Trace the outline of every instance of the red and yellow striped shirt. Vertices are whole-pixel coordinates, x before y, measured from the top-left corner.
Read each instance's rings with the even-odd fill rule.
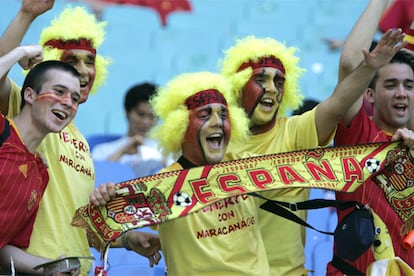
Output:
[[[18,247],[28,247],[30,238],[39,204],[41,198],[47,185],[49,178],[46,166],[41,159],[38,154],[33,154],[27,150],[12,121],[10,121],[10,135],[4,142],[0,149],[0,249],[8,244],[14,245]],[[0,130],[3,131],[5,127],[5,119],[2,115],[0,118]]]
[[[358,201],[369,205],[381,218],[387,226],[392,239],[395,255],[401,258],[412,267],[414,267],[414,250],[403,249],[402,244],[404,237],[400,235],[400,230],[403,223],[396,213],[389,204],[382,191],[372,180],[368,180],[355,191],[352,193],[336,193],[336,199],[350,201]],[[344,145],[361,144],[375,142],[384,142],[391,141],[392,134],[384,131],[378,128],[373,120],[368,116],[363,108],[362,108],[352,122],[351,126],[347,128],[340,124],[337,129],[336,135],[334,141],[335,145]],[[362,256],[355,261],[350,263],[361,272],[366,273],[367,266],[375,260],[371,250],[367,250]],[[328,266],[327,275],[342,275],[329,264]],[[342,211],[338,210],[338,221],[341,221],[349,211]]]

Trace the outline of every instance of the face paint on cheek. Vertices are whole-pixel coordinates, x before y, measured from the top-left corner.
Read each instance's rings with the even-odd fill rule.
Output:
[[[81,96],[80,103],[82,103],[86,102],[88,98],[94,84],[96,73],[95,67],[91,68],[89,68],[88,72],[89,78],[89,82],[87,86],[83,88],[81,88]]]
[[[190,112],[189,123],[187,128],[187,132],[185,134],[184,140],[187,147],[192,150],[186,152],[186,158],[197,165],[205,165],[205,159],[201,139],[201,131],[203,123],[198,120],[193,112]]]
[[[203,163],[206,162],[205,151],[205,141],[202,141],[201,136],[202,125],[201,125],[198,130],[197,133],[197,137],[198,147],[195,148],[195,155],[200,157]]]
[[[86,99],[87,101],[89,95],[89,91],[85,92],[87,91],[82,92],[81,90],[81,95],[80,102],[78,103],[82,103],[86,102]]]
[[[281,104],[283,97],[283,92],[279,90],[278,91],[277,89],[278,93],[276,97],[276,100],[279,105]]]
[[[273,79],[274,84],[276,88],[276,94],[277,92],[276,99],[277,103],[280,105],[283,99],[284,90],[284,86],[285,74],[282,72],[278,70],[276,70],[276,73],[274,78]],[[281,84],[281,79],[283,79],[283,81]]]
[[[225,147],[226,145],[226,148],[229,143],[231,135],[231,125],[229,119],[225,119],[227,120],[223,120],[223,126],[224,142],[223,140]]]
[[[43,92],[45,93],[38,94],[35,100],[36,101],[49,101],[55,103],[61,103],[64,101],[54,93],[50,92]]]
[[[89,84],[88,87],[89,85],[88,95],[93,86],[95,81],[96,75],[96,71],[95,64],[93,67],[89,68],[88,72],[89,74]]]
[[[263,87],[262,87],[252,79],[250,79],[247,83],[243,89],[242,94],[242,106],[245,110],[249,117],[253,114],[255,108],[259,102],[260,99],[263,95],[265,91]]]
[[[75,112],[77,112],[78,108],[78,105],[72,103],[72,100],[70,95],[66,95],[58,96],[54,93],[52,92],[43,92],[45,93],[38,94],[38,95],[35,99],[35,101],[46,102],[59,103],[63,105],[65,105],[69,107]]]

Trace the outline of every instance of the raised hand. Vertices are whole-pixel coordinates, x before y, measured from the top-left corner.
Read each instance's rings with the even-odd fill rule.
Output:
[[[158,235],[146,232],[129,231],[127,235],[128,235],[128,244],[131,249],[137,253],[148,258],[150,267],[158,264],[161,258],[161,255],[159,251],[161,248],[160,240]]]
[[[379,41],[374,49],[370,52],[366,49],[362,49],[364,56],[365,62],[369,68],[378,69],[383,66],[387,64],[396,53],[407,45],[407,43],[404,39],[405,35],[401,29],[390,29],[383,35]]]
[[[138,151],[138,146],[142,145],[144,142],[144,137],[140,135],[136,135],[134,136],[129,138],[128,142],[118,150],[110,156],[109,156],[107,160],[112,161],[118,161],[122,156],[126,154],[131,155],[136,154]]]
[[[21,46],[19,47],[23,52],[23,56],[18,62],[22,68],[26,70],[30,69],[35,65],[43,60],[43,51],[41,46],[39,45],[29,45],[25,46]]]
[[[137,153],[137,147],[143,144],[144,142],[144,137],[140,135],[136,135],[132,137],[131,136],[128,142],[123,148],[123,153],[126,154],[133,154]]]
[[[90,202],[97,206],[104,205],[105,205],[111,200],[115,197],[115,184],[111,182],[107,182],[109,183],[102,184],[97,187],[90,195],[89,198]]]
[[[35,18],[40,15],[49,10],[53,7],[55,0],[22,0],[21,12],[30,16],[33,18]]]
[[[401,140],[403,144],[404,145],[410,148],[410,150],[414,150],[414,133],[413,131],[406,128],[399,128],[401,129],[397,129],[395,133],[393,134],[392,141],[397,141]]]

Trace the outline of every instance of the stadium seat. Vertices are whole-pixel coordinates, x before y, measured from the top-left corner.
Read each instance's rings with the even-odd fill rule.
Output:
[[[86,138],[86,139],[88,142],[90,148],[90,152],[97,144],[105,143],[108,142],[113,141],[121,137],[121,135],[113,134],[97,134],[95,135],[91,135],[87,137]]]
[[[157,58],[159,58],[157,75],[155,77],[157,83],[162,84],[179,74],[197,71],[205,71],[207,70],[214,71],[219,57],[220,51],[217,47],[217,43],[211,43],[211,41],[217,41],[217,34],[213,34],[206,30],[186,30],[175,28],[176,29],[161,30],[154,33],[154,45],[153,52]]]
[[[109,161],[94,161],[95,173],[96,174],[95,185],[96,187],[101,184],[110,181],[116,183],[136,178],[135,173],[130,165],[117,162]]]
[[[316,276],[321,276],[326,275],[326,267],[328,262],[332,259],[333,251],[333,236],[320,233],[310,228],[306,228],[306,234],[305,257],[306,260],[305,267],[310,270],[309,275]],[[322,209],[309,210],[307,222],[315,228],[320,230],[333,232],[337,224],[337,219],[336,210],[331,208],[320,208]],[[324,190],[320,189],[312,189],[311,192],[310,199],[321,199],[328,198]]]

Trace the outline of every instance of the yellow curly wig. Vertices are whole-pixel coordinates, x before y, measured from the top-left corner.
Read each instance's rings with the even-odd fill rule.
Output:
[[[48,46],[43,45],[50,40],[54,39],[67,40],[76,40],[82,38],[91,40],[94,48],[97,49],[101,46],[105,36],[105,30],[106,22],[98,22],[93,14],[89,14],[84,7],[68,7],[63,10],[61,14],[52,21],[50,26],[44,29],[41,34],[39,44],[44,46],[44,61],[45,60],[60,60],[60,59],[64,51]],[[92,94],[96,92],[99,87],[105,82],[107,74],[107,68],[110,63],[110,59],[97,54],[95,62],[96,72],[96,77],[91,92]]]
[[[238,107],[236,102],[231,93],[231,87],[227,79],[220,75],[208,72],[200,72],[196,73],[188,73],[180,75],[168,82],[165,86],[158,89],[157,93],[150,101],[155,112],[161,121],[151,132],[151,136],[159,141],[160,147],[164,155],[172,154],[176,159],[181,152],[181,145],[189,123],[189,115],[190,113],[185,104],[186,99],[202,90],[215,89],[221,92],[227,101],[230,119],[231,129],[231,139],[236,140],[245,139],[248,134],[248,119],[242,109]]]
[[[306,70],[298,66],[299,58],[294,55],[297,49],[292,47],[287,47],[282,43],[270,38],[257,38],[253,36],[249,36],[242,39],[237,40],[236,44],[225,52],[225,57],[220,61],[221,73],[230,79],[233,87],[233,93],[240,101],[240,94],[244,85],[245,85],[251,76],[253,71],[250,66],[245,69],[238,72],[239,68],[243,63],[251,61],[256,62],[263,57],[275,56],[280,59],[283,64],[286,71],[285,92],[283,99],[278,112],[278,116],[285,116],[289,110],[297,109],[300,106],[304,96],[301,94],[298,80]]]

